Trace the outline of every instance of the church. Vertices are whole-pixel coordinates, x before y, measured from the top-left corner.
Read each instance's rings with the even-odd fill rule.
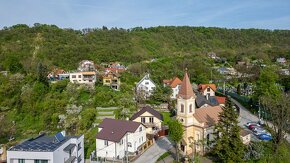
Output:
[[[207,151],[207,147],[211,144],[208,143],[213,140],[214,134],[213,136],[214,125],[218,122],[219,114],[222,110],[221,106],[208,106],[200,108],[196,107],[196,99],[197,97],[192,88],[187,71],[186,69],[184,76],[177,98],[177,113],[176,117],[182,124],[184,129],[184,133],[183,138],[180,143],[181,153],[185,155],[190,155],[193,151],[198,153],[203,154]]]

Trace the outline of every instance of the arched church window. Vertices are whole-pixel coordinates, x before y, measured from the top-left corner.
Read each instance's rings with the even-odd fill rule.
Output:
[[[181,104],[181,113],[184,113],[184,106],[185,105]]]

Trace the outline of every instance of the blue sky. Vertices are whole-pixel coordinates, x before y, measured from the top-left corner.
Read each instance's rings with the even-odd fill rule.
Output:
[[[232,28],[253,28],[276,29],[290,29],[290,0],[141,0],[52,0],[1,0],[0,5],[0,28],[17,24],[25,24],[32,25],[35,23],[54,24],[63,28],[72,28],[77,29],[103,27],[101,26],[129,28],[140,26],[144,27],[173,25],[174,26],[184,26],[182,25],[193,26],[221,27]]]

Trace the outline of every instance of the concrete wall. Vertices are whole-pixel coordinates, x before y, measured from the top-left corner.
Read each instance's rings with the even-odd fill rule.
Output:
[[[34,163],[34,160],[37,159],[44,160],[48,160],[48,163],[58,163],[53,161],[53,152],[38,152],[20,151],[8,151],[7,154],[7,163],[18,163],[18,159],[25,159],[25,163]]]

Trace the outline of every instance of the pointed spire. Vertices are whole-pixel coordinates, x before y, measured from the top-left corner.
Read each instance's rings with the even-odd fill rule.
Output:
[[[189,79],[187,71],[187,69],[186,67],[184,76],[181,86],[181,88],[180,88],[178,96],[182,97],[184,99],[188,99],[192,97],[195,97],[195,95],[193,91],[192,86]]]

